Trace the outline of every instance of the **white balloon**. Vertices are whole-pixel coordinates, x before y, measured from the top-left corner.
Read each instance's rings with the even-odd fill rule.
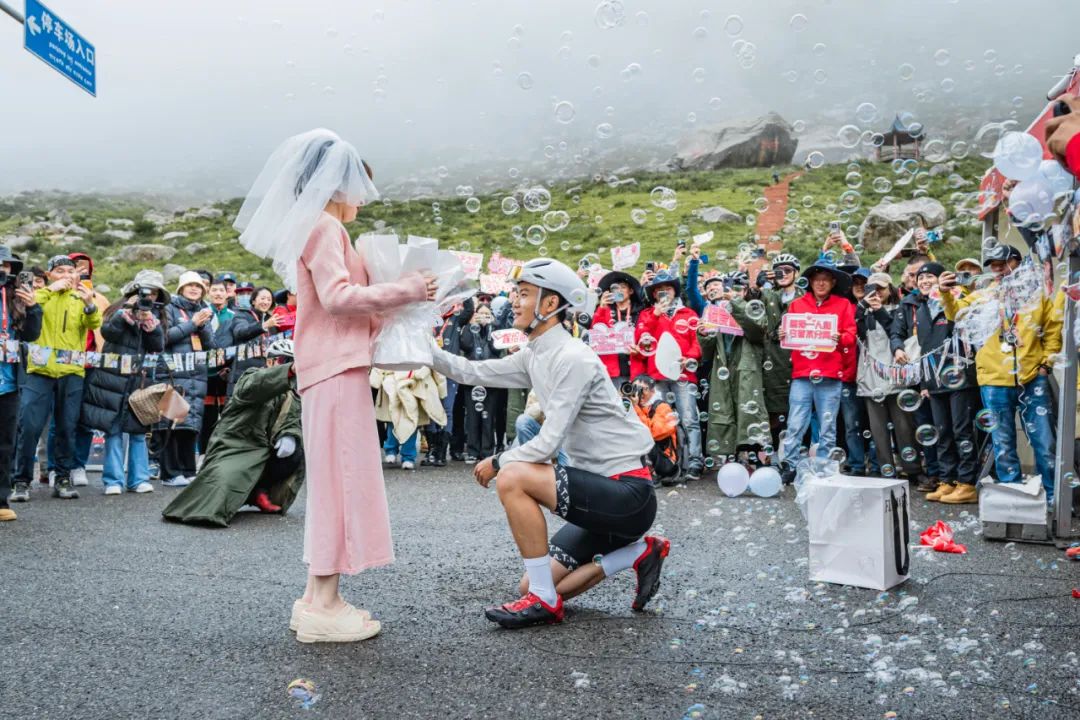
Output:
[[[729,497],[734,497],[742,494],[747,489],[750,478],[748,471],[744,466],[738,463],[727,463],[720,468],[717,475],[717,483],[721,491]]]
[[[769,466],[757,468],[749,479],[749,488],[752,493],[761,497],[772,497],[778,494],[782,486],[782,480],[780,474],[775,467]]]
[[[1013,131],[1004,134],[996,144],[993,154],[995,168],[1004,176],[1013,180],[1024,181],[1034,178],[1038,174],[1043,157],[1043,147],[1035,137],[1025,132]]]
[[[1057,198],[1072,191],[1073,187],[1073,177],[1057,160],[1043,160],[1040,166],[1040,174],[1048,183],[1053,193],[1054,198]]]
[[[1048,181],[1039,175],[1032,179],[1020,182],[1012,191],[1009,198],[1009,211],[1019,225],[1042,222],[1053,214],[1054,205],[1053,200],[1054,194]]]

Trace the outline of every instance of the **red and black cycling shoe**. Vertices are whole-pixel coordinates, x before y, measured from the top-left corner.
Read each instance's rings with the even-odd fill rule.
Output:
[[[553,607],[544,602],[537,596],[530,592],[513,602],[486,609],[485,614],[487,619],[509,629],[515,629],[544,624],[553,624],[561,622],[564,617],[563,599],[558,595],[556,603]]]
[[[636,611],[642,611],[647,603],[654,597],[659,588],[661,570],[665,559],[668,555],[670,550],[670,540],[657,536],[646,536],[645,541],[647,545],[646,550],[638,557],[633,566],[637,576],[637,584],[632,609]]]

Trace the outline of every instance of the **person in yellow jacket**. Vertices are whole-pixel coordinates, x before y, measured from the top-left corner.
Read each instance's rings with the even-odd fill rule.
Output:
[[[94,292],[80,284],[75,260],[59,254],[49,261],[49,285],[35,292],[35,297],[43,312],[41,335],[27,354],[27,376],[20,395],[19,420],[20,426],[12,500],[27,501],[34,467],[34,452],[50,413],[54,413],[56,426],[56,475],[53,496],[66,499],[78,498],[78,492],[72,487],[71,472],[74,465],[74,440],[83,394],[84,366],[88,332],[101,327],[102,315],[94,300]]]
[[[1064,295],[1059,292],[1053,299],[1042,297],[1030,308],[1013,311],[1003,301],[999,329],[976,353],[977,378],[984,407],[993,414],[989,429],[993,446],[998,483],[1015,483],[1023,481],[1017,452],[1015,415],[1019,411],[1020,421],[1031,445],[1049,502],[1053,501],[1055,445],[1051,391],[1048,377],[1052,370],[1052,357],[1061,351]],[[986,251],[983,265],[997,277],[990,286],[960,298],[945,290],[957,286],[955,273],[943,273],[940,277],[942,305],[947,319],[953,321],[967,308],[990,300],[1004,277],[1014,271],[1021,263],[1020,253],[1013,247],[1003,244]]]

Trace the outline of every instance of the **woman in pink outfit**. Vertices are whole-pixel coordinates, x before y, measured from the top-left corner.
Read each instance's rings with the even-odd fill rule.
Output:
[[[363,260],[352,246],[344,224],[355,219],[360,206],[378,197],[368,167],[351,146],[327,130],[316,130],[289,139],[271,157],[241,209],[235,224],[242,231],[241,242],[251,251],[274,260],[274,267],[298,297],[294,373],[301,399],[307,483],[304,558],[310,569],[304,596],[294,603],[291,624],[301,642],[359,641],[379,633],[380,625],[369,613],[346,603],[339,593],[339,576],[387,564],[393,560],[389,520],[369,379],[372,341],[379,328],[378,315],[405,304],[433,299],[436,285],[433,275],[413,273],[396,282],[369,286]]]

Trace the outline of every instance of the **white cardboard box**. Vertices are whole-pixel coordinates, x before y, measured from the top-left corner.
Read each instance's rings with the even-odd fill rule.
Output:
[[[984,523],[996,522],[1001,523],[1036,525],[1045,526],[1047,522],[1047,506],[1045,490],[1042,485],[1041,476],[1035,475],[1026,477],[1022,483],[1000,484],[988,476],[980,481],[979,506],[980,521]]]
[[[910,512],[908,483],[903,480],[854,477],[839,475],[827,479],[809,478],[805,487],[809,536],[809,576],[811,580],[885,590],[904,582],[910,575]]]

